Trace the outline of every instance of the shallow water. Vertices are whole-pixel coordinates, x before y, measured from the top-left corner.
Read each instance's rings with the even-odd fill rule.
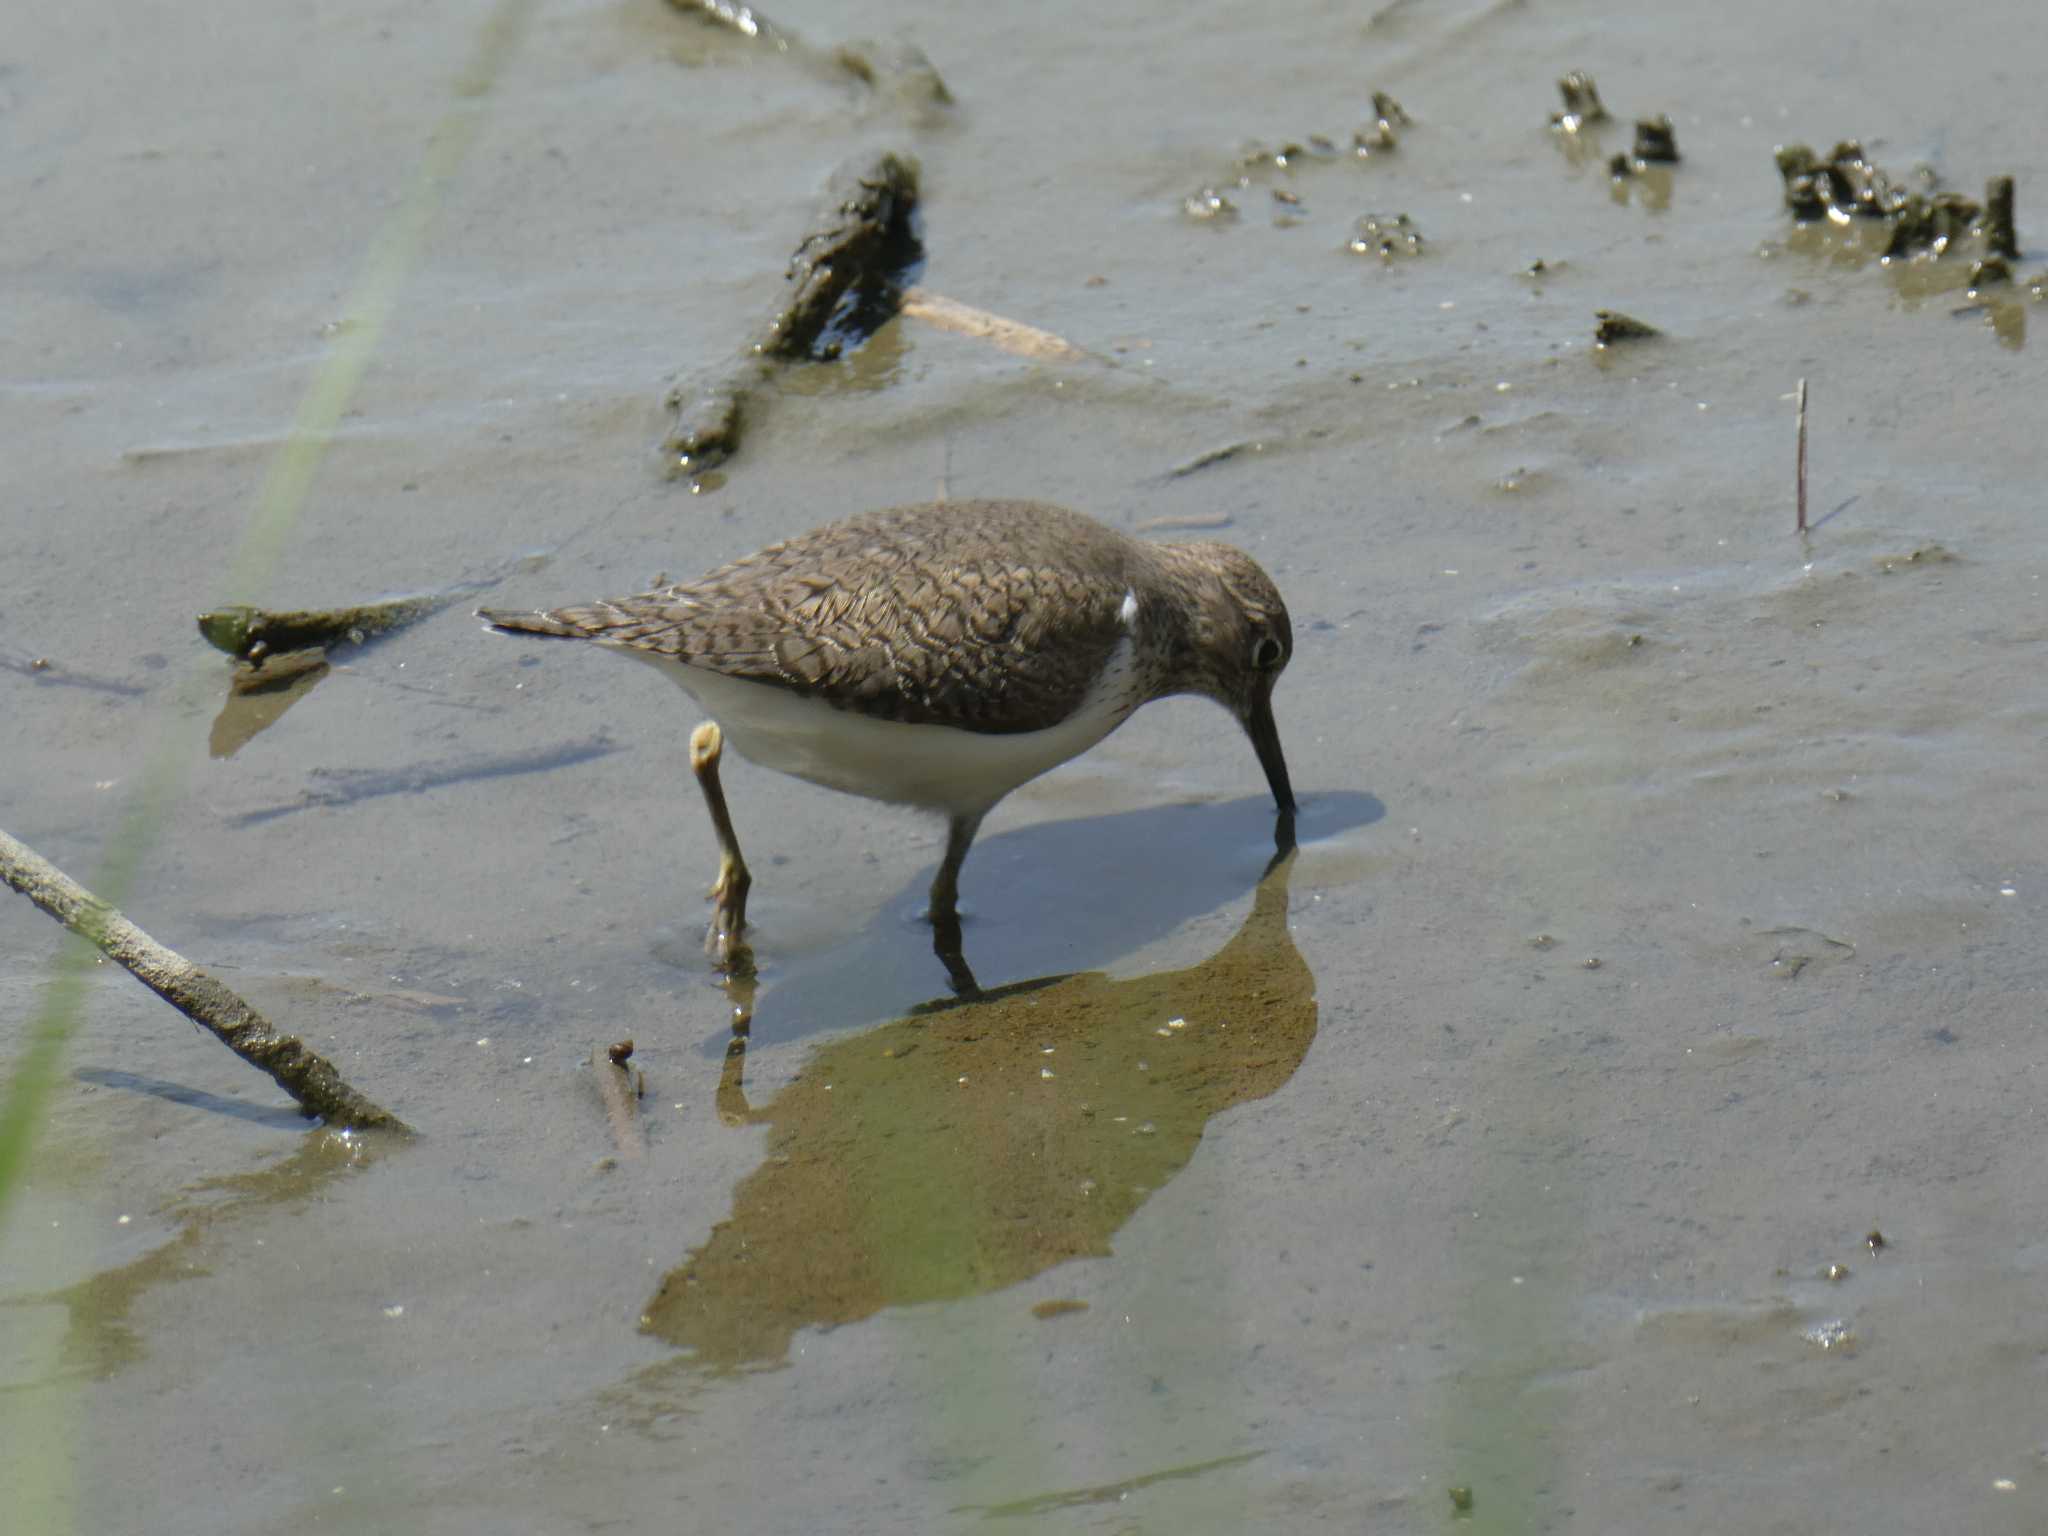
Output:
[[[802,7],[770,12],[805,41],[914,40],[959,100],[948,122],[645,1],[33,13],[0,57],[10,345],[0,375],[9,482],[0,583],[0,823],[301,1033],[425,1133],[402,1150],[339,1145],[123,975],[98,970],[0,1247],[0,1430],[23,1531],[951,1529],[1016,1517],[1056,1530],[1437,1530],[1469,1487],[1471,1531],[2040,1529],[2048,1452],[2037,1410],[2043,1249],[2039,901],[2048,889],[2039,389],[2025,288],[1988,309],[1785,219],[1771,147],[1857,135],[1901,174],[1923,160],[1963,192],[2014,174],[2023,249],[2048,169],[2026,124],[2044,51],[2017,5],[1615,11],[1590,5]],[[765,972],[741,1084],[699,948],[711,839],[686,777],[687,703],[649,670],[484,635],[458,604],[339,663],[227,756],[208,752],[226,676],[191,616],[228,600],[299,608],[485,580],[506,606],[632,592],[846,511],[939,496],[1038,496],[1135,528],[1163,518],[1252,548],[1290,599],[1298,649],[1276,702],[1305,816],[1273,933],[1270,818],[1251,751],[1212,705],[1163,704],[1000,808],[966,869],[967,950],[985,986],[1073,977],[1005,1000],[1060,1007],[1060,1035],[1007,1013],[912,1014],[946,987],[915,915],[943,838],[919,819],[733,767]],[[1099,361],[1053,366],[900,320],[846,367],[787,375],[714,490],[654,474],[663,381],[728,355],[763,318],[830,167],[866,145],[922,160],[927,289],[1066,336]],[[1126,1161],[1091,1149],[1128,1037],[1190,1046],[1246,933],[1292,1013],[1268,1061],[1217,1060]],[[1229,179],[1243,143],[1350,139],[1378,87],[1413,115],[1394,153],[1261,171],[1227,225],[1189,222],[1181,199]],[[18,1057],[60,947],[51,923],[0,904],[0,1040]],[[648,1078],[645,1158],[616,1162],[587,1059],[627,1035]],[[1559,73],[1589,69],[1617,118],[1589,158],[1548,132]],[[1602,161],[1648,113],[1671,114],[1684,161],[1615,195]],[[1792,389],[1809,379],[1814,531],[1792,534]],[[1343,249],[1359,216],[1406,212],[1424,249],[1383,265]],[[693,1264],[718,1276],[722,1332],[663,1308]],[[1666,335],[1596,356],[1594,310],[1623,309]],[[286,450],[323,404],[338,412],[323,456]],[[978,1090],[955,1133],[940,1095]]]

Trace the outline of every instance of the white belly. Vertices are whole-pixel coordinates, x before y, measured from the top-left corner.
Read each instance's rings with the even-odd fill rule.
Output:
[[[1129,638],[1124,639],[1078,710],[1059,725],[1028,733],[988,734],[935,725],[910,725],[874,719],[777,686],[738,680],[669,658],[627,648],[627,653],[653,664],[688,691],[743,756],[760,765],[834,789],[874,799],[961,814],[980,814],[1020,785],[1092,747],[1125,720],[1139,704]]]

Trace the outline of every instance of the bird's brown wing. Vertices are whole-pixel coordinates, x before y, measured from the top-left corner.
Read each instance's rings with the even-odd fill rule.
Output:
[[[613,602],[551,611],[523,624],[493,621],[539,633],[574,633],[608,644],[672,657],[725,675],[787,687],[876,718],[1002,734],[1043,728],[1073,712],[1127,630],[1120,613],[1127,590],[1120,562],[1124,543],[1085,519],[1052,520],[1033,507],[1011,538],[991,540],[986,522],[934,528],[929,509],[897,509],[856,518],[764,550],[693,582]]]

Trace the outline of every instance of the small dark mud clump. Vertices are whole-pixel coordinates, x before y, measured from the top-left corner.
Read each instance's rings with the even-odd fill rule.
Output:
[[[1641,202],[1648,209],[1660,212],[1669,207],[1673,178],[1671,168],[1681,159],[1676,145],[1675,130],[1668,116],[1661,115],[1637,121],[1635,139],[1631,152],[1614,154],[1607,164],[1615,201],[1628,202],[1631,185],[1635,186]]]
[[[1598,347],[1605,348],[1619,343],[1644,340],[1661,336],[1662,332],[1655,327],[1619,311],[1600,310],[1595,312],[1596,320],[1595,342]]]
[[[1354,254],[1377,257],[1382,263],[1419,255],[1424,247],[1424,238],[1407,213],[1393,214],[1369,214],[1359,217],[1346,247]]]
[[[1668,116],[1661,114],[1652,118],[1637,120],[1633,159],[1647,163],[1678,163],[1680,156],[1676,145],[1675,128]]]
[[[1893,574],[1897,572],[1955,564],[1960,558],[1938,542],[1931,542],[1901,554],[1879,556],[1874,563],[1880,574]]]
[[[1400,133],[1414,122],[1401,103],[1385,90],[1374,90],[1370,98],[1370,119],[1353,132],[1348,151],[1329,135],[1316,133],[1274,144],[1256,140],[1243,143],[1222,174],[1180,200],[1182,215],[1194,222],[1220,224],[1235,221],[1243,195],[1280,177],[1284,184],[1272,189],[1273,223],[1280,228],[1303,223],[1305,197],[1295,179],[1312,168],[1375,159],[1398,149]]]
[[[1631,149],[1607,155],[1602,142],[1602,128],[1612,119],[1591,76],[1576,70],[1557,81],[1564,108],[1549,115],[1554,141],[1573,167],[1604,163],[1610,180],[1613,200],[1624,205],[1634,199],[1650,212],[1662,212],[1669,208],[1673,183],[1671,168],[1680,162],[1675,127],[1667,114],[1637,118]]]
[[[1957,192],[1941,190],[1912,191],[1869,158],[1859,140],[1839,141],[1824,159],[1803,143],[1782,146],[1774,153],[1786,206],[1797,223],[1879,221],[1890,231],[1880,255],[1886,259],[1924,255],[1939,258],[1950,254],[1963,242],[1975,240],[1984,254],[2012,258],[2018,255],[2014,210],[2014,181],[2009,175],[1991,178],[1982,203]]]
[[[674,416],[674,424],[663,446],[679,473],[704,473],[723,461],[738,449],[742,427],[744,387],[730,379],[714,378],[678,381],[670,387],[664,403]]]
[[[1564,104],[1563,110],[1551,113],[1550,126],[1561,133],[1576,134],[1585,128],[1609,121],[1609,113],[1601,101],[1596,84],[1591,76],[1581,71],[1572,71],[1558,80],[1557,85]]]
[[[2019,255],[2014,218],[2015,182],[2010,175],[1993,177],[1987,185],[1986,202],[1982,228],[1986,246],[1994,255],[2009,259],[2018,259]]]
[[[1255,141],[1247,144],[1240,150],[1236,161],[1240,186],[1249,186],[1253,177],[1269,171],[1291,172],[1307,165],[1334,163],[1339,156],[1337,145],[1327,135],[1313,134],[1300,141],[1289,140],[1273,148]]]
[[[1183,199],[1182,212],[1187,218],[1199,222],[1229,223],[1236,220],[1240,214],[1237,205],[1222,192],[1213,187],[1204,187]]]
[[[1355,131],[1353,138],[1353,154],[1363,159],[1395,150],[1399,143],[1397,128],[1408,126],[1412,120],[1399,102],[1385,91],[1375,91],[1372,97],[1373,119]]]
[[[1784,145],[1774,152],[1785,204],[1796,225],[1791,247],[1855,265],[1874,261],[1888,270],[1908,309],[1927,299],[1962,289],[1973,303],[1951,310],[1955,316],[1982,316],[2004,346],[2023,344],[2027,314],[2021,297],[2013,292],[2012,261],[2018,254],[2013,177],[2001,175],[1989,179],[1982,201],[1940,186],[1933,170],[1920,165],[1909,178],[1898,178],[1873,162],[1858,140],[1843,140],[1823,158],[1805,144]]]

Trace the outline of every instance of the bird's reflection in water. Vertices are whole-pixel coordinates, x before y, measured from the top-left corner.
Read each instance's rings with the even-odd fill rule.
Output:
[[[1227,1108],[1275,1093],[1301,1065],[1318,1026],[1313,979],[1287,932],[1291,828],[1282,826],[1281,851],[1262,878],[1245,924],[1217,954],[1188,969],[1117,981],[1095,972],[1027,982],[922,1009],[907,1018],[816,1051],[795,1080],[765,1106],[749,1105],[743,1088],[744,1040],[735,1040],[717,1096],[725,1120],[770,1127],[766,1162],[737,1186],[732,1216],[665,1278],[642,1318],[645,1330],[693,1353],[696,1366],[714,1372],[781,1364],[798,1329],[852,1323],[886,1307],[969,1296],[1015,1284],[1073,1257],[1108,1255],[1116,1231],[1190,1160],[1210,1118]]]

